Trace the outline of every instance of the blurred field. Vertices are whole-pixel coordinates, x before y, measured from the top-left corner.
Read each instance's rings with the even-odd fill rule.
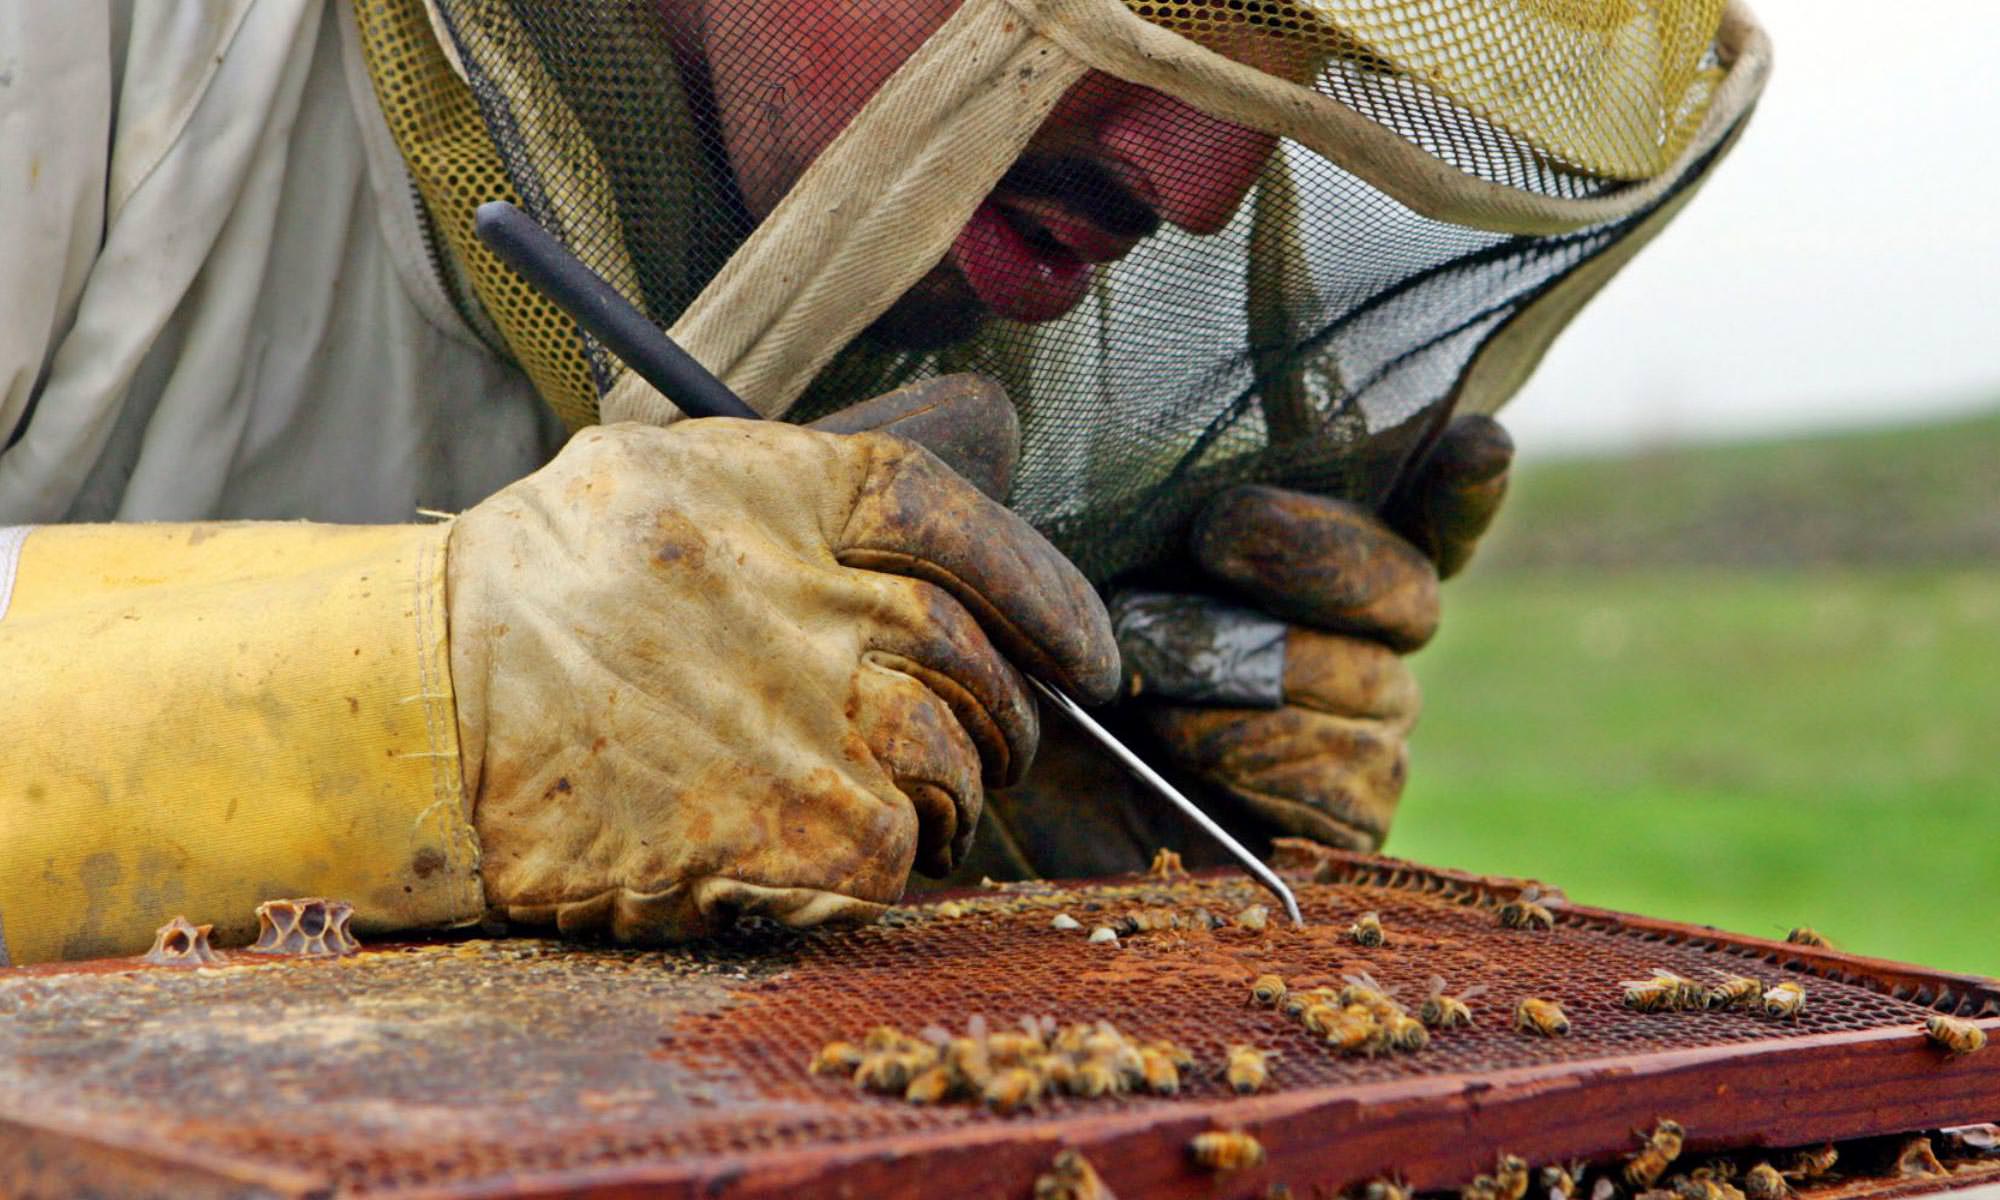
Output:
[[[1429,706],[1413,747],[1413,779],[1388,852],[1424,861],[1543,878],[1585,901],[1771,936],[1808,922],[1854,951],[1997,975],[2000,968],[2000,536],[2000,417],[1950,426],[1777,445],[1713,448],[1635,462],[1560,463],[1527,471],[1487,558],[1447,589],[1447,619],[1438,641],[1415,660]],[[1649,537],[1669,565],[1639,569]]]

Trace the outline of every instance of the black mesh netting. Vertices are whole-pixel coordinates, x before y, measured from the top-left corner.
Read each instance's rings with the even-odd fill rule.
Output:
[[[1175,557],[1186,521],[1219,488],[1255,479],[1379,504],[1437,427],[1469,359],[1517,310],[1644,217],[1557,237],[1509,237],[1427,219],[1303,148],[1187,114],[1185,139],[1157,135],[1174,104],[1095,74],[1080,82],[975,218],[994,222],[974,270],[962,240],[940,267],[824,371],[789,415],[805,421],[921,375],[976,369],[1002,381],[1021,412],[1025,446],[1010,502],[1097,581]],[[791,180],[835,134],[871,88],[937,28],[950,5],[802,6],[719,0],[700,6],[650,0],[445,0],[442,6],[483,114],[528,210],[665,325],[673,322]],[[1322,68],[1316,85],[1468,173],[1532,192],[1574,198],[1617,187],[1545,159],[1517,138],[1411,81],[1350,60]],[[1153,103],[1149,139],[1104,152],[1090,138],[1112,112]],[[1198,236],[1174,222],[1181,196],[1229,201],[1218,230]],[[613,367],[599,348],[585,346],[601,388]],[[1010,306],[1034,311],[1032,322],[995,315]]]

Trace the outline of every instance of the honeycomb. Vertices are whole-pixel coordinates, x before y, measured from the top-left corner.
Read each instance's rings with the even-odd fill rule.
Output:
[[[1496,914],[1520,886],[1335,855],[1295,882],[1309,924],[1246,929],[1235,917],[1268,897],[1242,875],[1008,886],[895,910],[878,927],[827,935],[758,928],[671,951],[588,948],[521,939],[370,948],[340,959],[233,958],[205,971],[147,970],[130,961],[0,971],[0,1194],[37,1191],[8,1172],[31,1157],[46,1175],[74,1150],[74,1172],[41,1192],[94,1188],[105,1144],[198,1174],[337,1194],[604,1193],[1025,1196],[1064,1144],[1083,1150],[1120,1194],[1259,1195],[1280,1181],[1307,1195],[1396,1169],[1425,1189],[1465,1182],[1505,1147],[1539,1163],[1583,1157],[1611,1163],[1631,1146],[1629,1130],[1666,1111],[1687,1123],[1692,1153],[1966,1123],[2000,1113],[2000,1056],[1948,1060],[1927,1045],[1921,1025],[1938,1010],[1990,1023],[2000,996],[1985,982],[1567,905],[1553,895],[1554,929],[1505,930]],[[883,1025],[961,1029],[977,1013],[996,1028],[1025,1016],[1112,1023],[1135,1040],[1173,1040],[1195,1053],[1178,1095],[1045,1099],[1030,1111],[1005,1116],[967,1104],[921,1107],[807,1070],[821,1045]],[[1417,1005],[1434,973],[1460,988],[1483,982],[1472,1028],[1436,1031],[1425,1051],[1374,1058],[1337,1056],[1281,1013],[1249,1003],[1250,979],[1275,972],[1295,986],[1334,985],[1364,970]],[[1722,973],[1803,980],[1810,1002],[1796,1023],[1745,1010],[1638,1014],[1622,1007],[1620,983],[1657,967],[1705,980]],[[1265,1166],[1216,1178],[1185,1152],[1195,1134],[1234,1127],[1254,1133],[1271,1155]],[[1221,1075],[1227,1047],[1238,1042],[1278,1051],[1265,1092],[1237,1097]],[[1506,1015],[1524,994],[1559,1000],[1573,1028],[1554,1041],[1511,1032]],[[1087,929],[1160,908],[1223,919],[1122,932],[1116,943],[1090,943]],[[1378,912],[1388,944],[1362,948],[1346,932],[1363,911]],[[1539,1096],[1577,1088],[1568,1106]],[[1866,1082],[1865,1104],[1838,1099]],[[9,1156],[32,1135],[39,1154]],[[945,1172],[963,1186],[925,1188]]]

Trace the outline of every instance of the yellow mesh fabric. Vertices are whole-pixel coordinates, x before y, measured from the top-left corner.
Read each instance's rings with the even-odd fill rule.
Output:
[[[355,6],[367,66],[386,122],[430,214],[480,302],[543,399],[571,431],[596,422],[598,395],[574,322],[497,259],[472,231],[476,206],[494,199],[520,203],[469,89],[452,70],[437,41],[421,0],[357,0]]]
[[[1344,98],[1339,76],[1356,71],[1418,83],[1446,104],[1445,126],[1453,106],[1512,134],[1540,154],[1589,175],[1622,180],[1649,179],[1665,172],[1695,134],[1723,71],[1710,54],[1725,0],[1124,0],[1137,15],[1218,51],[1300,82],[1316,74],[1319,89]],[[1438,137],[1438,114],[1433,111],[1422,134]]]

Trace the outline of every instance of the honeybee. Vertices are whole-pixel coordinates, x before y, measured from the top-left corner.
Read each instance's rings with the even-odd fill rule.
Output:
[[[1570,1032],[1570,1024],[1558,1003],[1538,998],[1528,997],[1519,1000],[1514,1010],[1513,1027],[1516,1031],[1527,1032],[1550,1038],[1564,1036]]]
[[[1135,933],[1174,930],[1181,928],[1183,923],[1178,913],[1167,907],[1149,907],[1138,910],[1119,920],[1114,927],[1115,932],[1128,936]]]
[[[1383,986],[1368,972],[1344,976],[1344,984],[1334,996],[1341,1006],[1361,1006],[1378,1016],[1402,1011],[1401,1006],[1395,1001],[1393,989]]]
[[[1373,1179],[1362,1188],[1359,1200],[1412,1200],[1412,1193],[1408,1185],[1399,1179],[1391,1177]]]
[[[1327,1036],[1337,1024],[1350,1018],[1347,1009],[1324,1003],[1314,1003],[1307,1007],[1301,1015],[1301,1022],[1309,1032],[1319,1036]]]
[[[1162,847],[1157,850],[1148,871],[1149,875],[1164,880],[1169,880],[1186,877],[1188,873],[1183,864],[1182,857],[1175,851]]]
[[[1704,1007],[1708,990],[1693,981],[1670,971],[1655,967],[1649,980],[1622,981],[1624,1006],[1640,1012],[1677,1011]]]
[[[982,1101],[999,1113],[1011,1113],[1025,1107],[1032,1107],[1042,1098],[1044,1084],[1041,1076],[1033,1070],[1023,1067],[1012,1067],[995,1073],[982,1091]]]
[[[1492,1175],[1480,1174],[1459,1190],[1459,1200],[1500,1200],[1500,1185]]]
[[[1340,1053],[1373,1055],[1386,1048],[1386,1040],[1382,1028],[1371,1016],[1357,1010],[1333,1010],[1335,1014],[1327,1025],[1322,1037]]]
[[[1074,1023],[1061,1028],[1052,1041],[1052,1047],[1058,1054],[1077,1055],[1084,1053],[1084,1043],[1095,1031],[1091,1026],[1080,1023]]]
[[[851,1074],[861,1063],[863,1056],[862,1049],[844,1041],[834,1041],[826,1044],[818,1051],[809,1066],[809,1073],[815,1075],[836,1073],[841,1074]]]
[[[1679,1200],[1729,1200],[1723,1186],[1711,1177],[1696,1173],[1689,1176],[1673,1178],[1670,1191]],[[1727,1191],[1736,1191],[1731,1187]]]
[[[1645,1144],[1627,1160],[1622,1172],[1625,1181],[1633,1190],[1649,1189],[1680,1154],[1684,1140],[1684,1130],[1676,1121],[1660,1117],[1650,1135],[1639,1135]]]
[[[1348,932],[1351,939],[1358,945],[1368,948],[1378,948],[1386,944],[1386,938],[1377,912],[1370,911],[1362,914],[1350,927]]]
[[[1232,1090],[1240,1095],[1260,1091],[1268,1081],[1270,1053],[1247,1045],[1231,1045],[1228,1051],[1225,1068],[1225,1077]]]
[[[1661,973],[1656,971],[1653,977],[1646,980],[1633,980],[1621,981],[1622,1001],[1625,1007],[1643,1013],[1667,1011],[1674,1006],[1677,990],[1671,982],[1660,977]]]
[[[927,1047],[922,1049],[878,1051],[864,1056],[853,1077],[855,1085],[866,1090],[887,1093],[902,1093],[916,1076],[932,1067],[936,1061],[936,1052]]]
[[[1762,1004],[1765,1012],[1770,1016],[1796,1020],[1802,1012],[1806,1002],[1804,987],[1795,981],[1787,980],[1778,983],[1763,993]]]
[[[1070,1094],[1091,1099],[1113,1094],[1123,1090],[1121,1075],[1107,1058],[1092,1058],[1070,1065],[1064,1077],[1063,1085]]]
[[[1691,979],[1663,969],[1656,968],[1652,974],[1669,982],[1675,990],[1674,1003],[1678,1010],[1689,1011],[1702,1009],[1706,1004],[1708,989]]]
[[[1789,943],[1822,948],[1834,948],[1832,942],[1810,926],[1800,926],[1794,928],[1787,933],[1785,940]]]
[[[1487,991],[1486,985],[1475,985],[1454,996],[1445,993],[1446,982],[1442,976],[1432,976],[1429,981],[1427,997],[1419,1011],[1419,1018],[1424,1024],[1433,1028],[1444,1029],[1471,1025],[1473,1020],[1471,1010],[1465,1001]]]
[[[1704,1006],[1711,1009],[1728,1008],[1755,1007],[1760,1001],[1764,988],[1760,981],[1746,976],[1727,976],[1708,990],[1704,998]]]
[[[1088,1061],[1098,1062],[1111,1070],[1121,1090],[1129,1090],[1144,1084],[1145,1070],[1142,1054],[1138,1047],[1126,1043],[1106,1053],[1099,1055]]]
[[[1499,1200],[1523,1200],[1529,1186],[1530,1174],[1528,1164],[1517,1155],[1502,1155],[1497,1162],[1494,1178]]]
[[[1052,1172],[1037,1176],[1033,1194],[1035,1200],[1115,1200],[1112,1192],[1080,1152],[1067,1148],[1054,1156]]]
[[[1583,1162],[1575,1162],[1566,1166],[1558,1164],[1544,1167],[1539,1174],[1539,1184],[1543,1190],[1545,1200],[1573,1200],[1584,1169]]]
[[[1838,1150],[1830,1143],[1826,1143],[1816,1150],[1800,1150],[1794,1155],[1792,1166],[1782,1173],[1788,1178],[1813,1179],[1829,1173],[1838,1161]]]
[[[1015,1065],[1030,1058],[1046,1054],[1048,1049],[1046,1042],[1040,1033],[1025,1028],[1020,1032],[1002,1032],[989,1035],[986,1039],[986,1051],[990,1060],[997,1065]]]
[[[1140,1050],[1142,1079],[1147,1089],[1155,1094],[1172,1095],[1178,1092],[1180,1085],[1179,1070],[1172,1056],[1155,1049]]]
[[[1927,1036],[1943,1050],[1949,1058],[1973,1053],[1986,1045],[1986,1035],[1979,1027],[1967,1021],[1939,1014],[1928,1018],[1925,1028]]]
[[[1947,1170],[1936,1157],[1929,1138],[1923,1135],[1913,1137],[1901,1148],[1895,1163],[1896,1174],[1901,1177],[1910,1178],[1948,1174]]]
[[[975,1090],[982,1088],[991,1077],[991,1064],[983,1041],[970,1037],[951,1038],[941,1049],[940,1054],[943,1065],[951,1071],[955,1080],[966,1089]]]
[[[1195,1060],[1191,1051],[1170,1041],[1158,1040],[1146,1044],[1141,1050],[1156,1052],[1164,1055],[1182,1072],[1192,1071],[1195,1065]]]
[[[1252,983],[1250,991],[1251,1001],[1254,1005],[1275,1009],[1287,996],[1287,988],[1283,978],[1273,974],[1266,974],[1257,977]]]
[[[1781,1174],[1767,1162],[1758,1162],[1744,1177],[1743,1190],[1749,1200],[1782,1200],[1790,1195],[1791,1189]]]
[[[1252,1168],[1262,1165],[1266,1156],[1262,1145],[1251,1135],[1237,1131],[1212,1131],[1196,1135],[1189,1144],[1190,1153],[1199,1164],[1210,1169],[1221,1171]]]
[[[914,1104],[932,1104],[948,1098],[955,1089],[956,1079],[953,1070],[941,1064],[926,1069],[911,1079],[904,1092],[904,1101]]]
[[[1427,1047],[1429,1038],[1428,1031],[1423,1023],[1402,1013],[1394,1013],[1382,1022],[1381,1030],[1387,1045],[1393,1050],[1409,1053],[1420,1051]]]
[[[1541,893],[1538,887],[1530,886],[1523,889],[1515,899],[1500,907],[1498,914],[1498,922],[1505,928],[1528,930],[1547,930],[1553,928],[1554,918],[1550,909],[1538,902]]]
[[[890,1051],[903,1049],[910,1040],[896,1026],[880,1025],[869,1030],[864,1039],[863,1049],[868,1052]]]

